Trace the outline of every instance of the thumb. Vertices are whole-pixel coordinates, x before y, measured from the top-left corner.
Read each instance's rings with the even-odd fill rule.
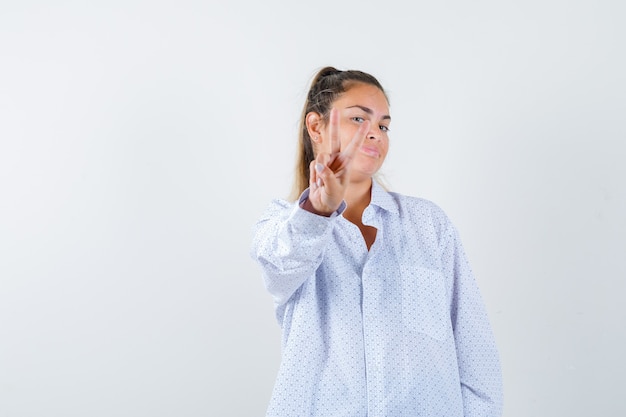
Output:
[[[314,168],[316,172],[317,182],[317,186],[319,187],[323,185],[327,182],[328,176],[328,170],[322,163],[318,162],[316,162],[314,166]]]

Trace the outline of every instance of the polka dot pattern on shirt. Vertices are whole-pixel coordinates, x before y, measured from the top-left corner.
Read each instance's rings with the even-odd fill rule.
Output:
[[[377,228],[376,239],[369,252],[358,228],[340,215],[345,205],[331,218],[314,215],[286,201],[274,201],[257,224],[251,253],[261,266],[266,287],[275,300],[277,318],[283,330],[282,360],[267,414],[272,417],[334,416],[500,416],[502,407],[501,375],[497,350],[482,300],[455,228],[440,208],[430,201],[387,192],[374,182],[371,202],[363,215],[363,223]]]

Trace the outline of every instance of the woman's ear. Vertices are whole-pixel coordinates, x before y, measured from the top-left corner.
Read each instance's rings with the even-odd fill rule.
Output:
[[[320,114],[316,112],[308,112],[305,119],[307,130],[312,141],[314,146],[318,146],[322,142],[321,134],[323,126],[323,122],[322,118]]]

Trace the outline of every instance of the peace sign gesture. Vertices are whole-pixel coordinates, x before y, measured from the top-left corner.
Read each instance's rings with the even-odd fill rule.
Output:
[[[339,113],[335,108],[330,111],[328,152],[319,152],[316,158],[310,163],[309,195],[303,206],[306,210],[322,215],[329,216],[336,211],[344,199],[350,178],[350,168],[355,154],[362,144],[369,129],[370,124],[367,120],[362,123],[347,146],[342,151],[341,146]]]

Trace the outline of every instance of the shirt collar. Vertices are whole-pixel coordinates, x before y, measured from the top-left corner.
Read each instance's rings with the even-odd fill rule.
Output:
[[[395,214],[399,213],[397,204],[393,196],[380,185],[375,178],[372,178],[372,182],[371,197],[370,205],[373,205]]]

